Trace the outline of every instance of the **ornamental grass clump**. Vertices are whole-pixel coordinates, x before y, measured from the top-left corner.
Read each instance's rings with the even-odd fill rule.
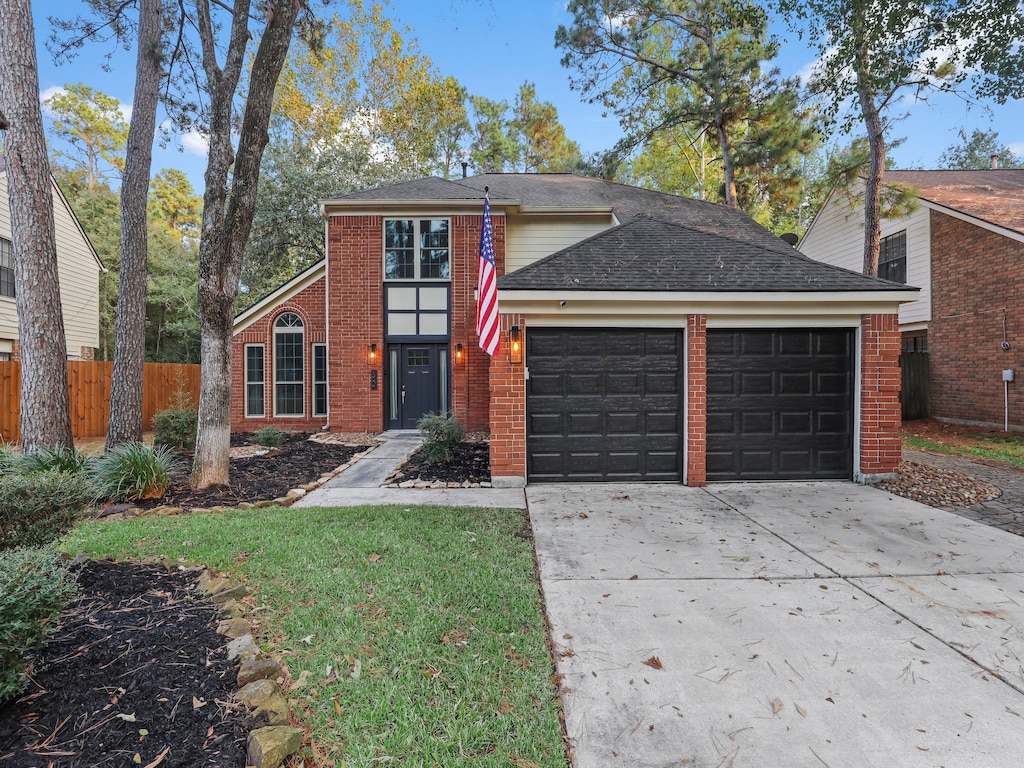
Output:
[[[68,531],[94,498],[94,490],[90,482],[83,475],[52,469],[29,471],[21,464],[28,463],[23,459],[18,465],[18,470],[0,473],[0,550],[22,547],[42,546],[55,540]]]
[[[428,462],[432,464],[445,464],[450,462],[455,458],[455,453],[465,434],[465,430],[462,424],[455,416],[444,413],[427,413],[417,423],[417,429],[423,434],[423,442],[421,448]]]
[[[151,447],[141,443],[126,443],[118,446],[96,459],[93,465],[92,477],[100,497],[120,501],[133,501],[141,499],[160,498],[165,494],[173,472],[177,467],[177,460],[173,451],[165,446]]]
[[[40,449],[24,457],[21,462],[21,471],[28,472],[48,471],[50,470],[68,473],[80,476],[84,476],[88,474],[91,459],[90,455],[76,448],[58,447]]]
[[[77,586],[65,563],[60,556],[51,550],[39,548],[16,548],[0,552],[0,705],[21,691],[26,681],[25,673],[29,654],[44,638],[63,609],[75,595]]]

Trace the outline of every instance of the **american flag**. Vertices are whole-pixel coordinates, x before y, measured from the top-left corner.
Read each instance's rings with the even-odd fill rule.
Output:
[[[489,199],[485,192],[485,197],[480,247],[478,283],[478,297],[476,323],[476,331],[479,337],[479,347],[493,357],[499,350],[499,312],[496,281],[496,272],[492,229],[489,204]]]

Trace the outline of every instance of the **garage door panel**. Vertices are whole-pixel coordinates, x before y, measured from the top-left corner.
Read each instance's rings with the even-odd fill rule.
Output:
[[[527,473],[529,482],[679,480],[681,476],[682,390],[682,336],[680,331],[565,329],[528,330],[527,363],[530,372],[527,394]],[[546,379],[562,375],[564,387],[556,393]],[[542,387],[533,386],[536,381],[544,382]]]
[[[557,374],[547,374],[539,373],[535,376],[531,373],[530,385],[533,396],[538,397],[548,395],[561,397],[562,393],[562,376]]]
[[[708,362],[707,476],[708,480],[850,478],[852,474],[853,359],[851,354],[853,334],[849,329],[760,329],[752,330],[708,330]]]

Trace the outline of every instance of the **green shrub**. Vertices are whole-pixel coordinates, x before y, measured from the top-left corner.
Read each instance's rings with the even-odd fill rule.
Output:
[[[124,443],[94,460],[92,476],[100,498],[123,501],[162,497],[165,493],[173,472],[177,465],[177,460],[172,450],[162,446],[149,447],[141,443]]]
[[[195,447],[198,419],[198,408],[188,405],[177,408],[172,400],[172,407],[159,412],[153,417],[154,439],[154,446],[180,451],[193,451]]]
[[[450,462],[454,457],[457,448],[465,434],[465,429],[459,420],[452,415],[441,413],[427,413],[417,423],[417,428],[423,435],[422,449],[429,463],[434,464],[442,464]]]
[[[73,576],[68,573],[66,565],[56,553],[45,549],[33,548],[19,548],[0,552],[0,704],[15,695],[24,687],[28,655],[45,637],[51,625],[75,594],[76,586]]]
[[[18,547],[41,546],[54,540],[71,528],[78,516],[94,498],[94,488],[81,476],[55,470],[42,470],[33,472],[7,472],[0,476],[0,550]]]
[[[5,444],[0,447],[0,475],[16,471],[20,468],[21,456],[20,452],[8,445]]]
[[[272,449],[278,447],[281,443],[285,433],[281,430],[272,426],[266,426],[255,431],[252,435],[250,442]]]
[[[89,455],[75,448],[58,447],[41,449],[24,457],[21,463],[21,471],[36,472],[52,470],[78,475],[86,474],[88,470],[91,459]]]

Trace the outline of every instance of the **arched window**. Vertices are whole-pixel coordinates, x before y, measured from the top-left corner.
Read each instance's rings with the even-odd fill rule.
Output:
[[[303,397],[304,385],[304,331],[302,319],[295,312],[285,312],[274,323],[274,362],[275,416],[302,416],[304,412],[304,401]]]

